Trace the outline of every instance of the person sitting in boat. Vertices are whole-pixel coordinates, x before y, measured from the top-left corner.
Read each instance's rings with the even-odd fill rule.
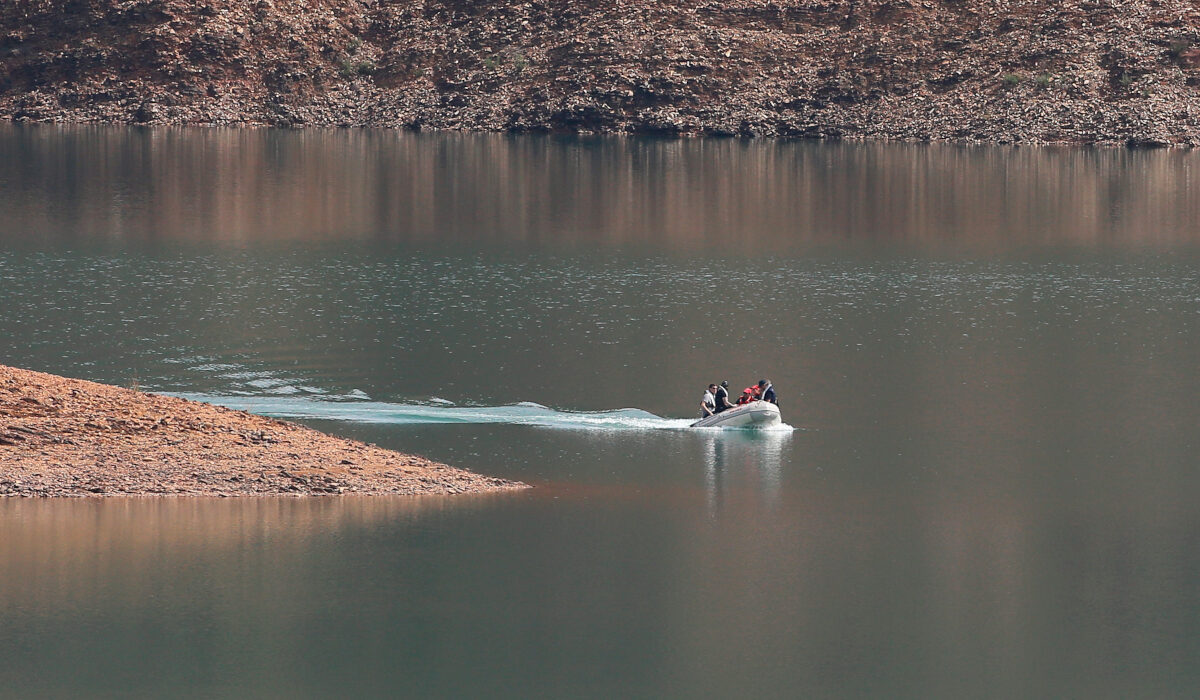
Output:
[[[773,385],[769,379],[760,379],[757,385],[758,392],[761,399],[777,405],[777,400]]]
[[[723,380],[716,390],[714,395],[716,403],[715,413],[720,413],[734,407],[729,398],[728,384],[728,380]]]
[[[716,384],[710,384],[704,393],[701,404],[702,411],[701,418],[713,415],[717,410],[717,405],[715,397],[715,393],[717,388]]]
[[[746,387],[737,402],[737,405],[744,405],[758,399],[756,398],[754,389],[757,387]]]

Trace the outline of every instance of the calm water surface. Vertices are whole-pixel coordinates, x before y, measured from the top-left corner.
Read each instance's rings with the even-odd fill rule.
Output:
[[[342,131],[60,129],[0,127],[0,362],[294,416],[319,428],[538,486],[518,495],[413,499],[0,501],[0,696],[776,697],[1190,697],[1200,680],[1200,479],[1196,455],[1200,416],[1200,155],[1166,152],[435,135]],[[728,379],[737,390],[764,375],[776,383],[789,432],[685,431],[706,382]]]

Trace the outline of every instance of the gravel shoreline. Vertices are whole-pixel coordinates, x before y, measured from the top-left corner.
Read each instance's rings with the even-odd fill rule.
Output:
[[[253,496],[280,495],[298,496],[342,494],[399,495],[477,493],[528,488],[526,484],[478,475],[429,460],[326,434],[298,425],[208,404],[0,365],[0,496],[79,497],[138,495]]]

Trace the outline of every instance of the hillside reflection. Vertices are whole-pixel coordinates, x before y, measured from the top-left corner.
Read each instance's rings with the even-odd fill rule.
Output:
[[[740,681],[730,647],[765,663],[756,685],[781,692],[801,669],[809,686],[846,684],[840,664],[876,662],[879,676],[893,682],[914,673],[939,680],[948,659],[956,674],[940,682],[955,696],[967,677],[1018,695],[1022,686],[1061,682],[1058,670],[1045,668],[1044,658],[1061,658],[1070,670],[1109,678],[1109,658],[1155,658],[1158,638],[1192,639],[1198,622],[1188,603],[1194,577],[1196,513],[1179,499],[1151,514],[1141,506],[1068,497],[1066,505],[1013,489],[1013,493],[846,485],[810,474],[775,493],[768,509],[750,484],[723,490],[720,518],[704,512],[699,491],[679,488],[560,489],[518,500],[433,499],[0,501],[0,619],[13,634],[0,636],[0,649],[11,654],[32,642],[43,658],[83,657],[55,681],[59,690],[79,690],[108,681],[104,671],[132,652],[154,671],[134,687],[155,690],[197,654],[239,683],[287,684],[291,673],[332,657],[345,675],[379,674],[397,684],[422,674],[439,678],[495,656],[499,639],[515,662],[542,654],[559,663],[553,642],[566,638],[564,656],[611,649],[607,624],[637,625],[635,652],[683,683],[680,696],[730,695]],[[321,630],[321,645],[298,641],[298,630]],[[364,641],[381,649],[378,654],[348,654]],[[736,468],[754,466],[735,456],[745,444],[731,444]],[[0,679],[13,682],[18,665]]]
[[[668,140],[406,133],[393,131],[160,129],[0,126],[0,240],[26,241],[33,230],[43,239],[122,238],[225,242],[359,240],[429,244],[452,242],[499,245],[626,246],[684,252],[700,249],[784,253],[811,246],[865,242],[1003,249],[1015,246],[1170,246],[1200,242],[1200,192],[1193,181],[1200,154],[1172,151],[956,147],[940,145],[827,144],[728,140]]]
[[[212,498],[152,498],[0,500],[0,608],[17,601],[27,610],[51,611],[82,603],[102,593],[123,604],[136,605],[154,593],[155,577],[167,570],[201,580],[213,575],[217,562],[226,569],[245,558],[254,558],[278,575],[281,588],[289,587],[287,571],[304,550],[326,541],[332,536],[361,535],[382,524],[403,528],[419,528],[420,522],[454,507],[459,513],[495,501],[489,496],[451,499],[437,496],[413,498],[346,497],[322,499],[250,498],[228,500]]]

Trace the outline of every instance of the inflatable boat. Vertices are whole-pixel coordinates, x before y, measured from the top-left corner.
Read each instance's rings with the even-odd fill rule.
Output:
[[[694,423],[689,427],[752,428],[759,428],[775,426],[781,424],[781,412],[776,404],[765,401],[752,401],[703,418]]]

